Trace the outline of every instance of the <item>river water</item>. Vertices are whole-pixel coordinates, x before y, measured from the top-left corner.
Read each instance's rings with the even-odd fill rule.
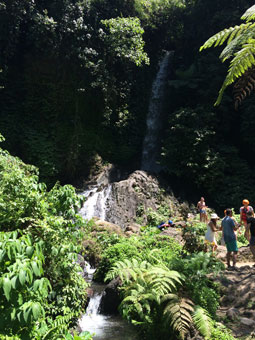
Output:
[[[88,331],[92,334],[96,334],[93,336],[93,340],[138,340],[137,334],[133,326],[129,324],[118,315],[104,315],[99,313],[100,300],[101,300],[105,285],[93,283],[91,287],[94,293],[90,300],[86,313],[82,317],[79,322],[79,327],[84,331]]]
[[[92,281],[95,270],[91,268],[87,262],[86,267],[87,281],[91,283],[91,290],[93,291],[93,295],[91,297],[85,314],[81,318],[78,323],[79,327],[81,331],[89,331],[93,336],[93,340],[138,340],[137,333],[134,327],[122,319],[120,315],[105,315],[100,313],[100,305],[101,299],[104,293],[105,285],[96,283]]]

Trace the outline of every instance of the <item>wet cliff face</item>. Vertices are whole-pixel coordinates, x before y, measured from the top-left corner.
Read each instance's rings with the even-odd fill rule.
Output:
[[[168,205],[173,213],[178,211],[178,201],[169,193],[167,194],[160,186],[157,178],[152,176],[141,170],[137,170],[130,175],[127,179],[112,183],[111,186],[111,192],[106,203],[107,209],[106,216],[106,220],[124,227],[137,221],[137,218],[142,216],[142,221],[140,222],[146,223],[146,215],[141,213],[141,208],[144,212],[149,208],[156,210],[163,205]]]

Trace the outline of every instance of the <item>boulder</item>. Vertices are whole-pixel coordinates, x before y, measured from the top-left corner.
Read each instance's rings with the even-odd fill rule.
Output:
[[[175,227],[184,228],[187,226],[186,222],[184,221],[177,221],[179,222],[175,222]]]
[[[101,219],[96,219],[95,222],[95,226],[96,226],[95,230],[100,232],[101,231],[107,231],[109,233],[113,233],[122,234],[122,230],[120,226],[117,225],[110,222],[99,220]]]
[[[246,326],[253,327],[255,327],[255,321],[251,319],[245,317],[241,317],[243,318],[240,318],[240,323]]]
[[[125,234],[125,236],[130,237],[135,234],[131,231],[126,231]]]
[[[114,279],[107,285],[103,294],[100,304],[99,308],[101,313],[106,314],[117,314],[118,312],[118,307],[121,301],[120,299],[120,295],[118,289],[120,285],[120,280],[118,279]]]
[[[131,224],[133,225],[129,225],[125,228],[125,232],[129,232],[130,231],[135,234],[140,234],[140,232],[141,226],[137,224]]]
[[[179,205],[178,201],[173,195],[171,191],[167,192],[163,190],[157,178],[148,174],[144,171],[138,170],[128,176],[128,178],[117,182],[112,183],[111,189],[111,193],[107,201],[107,210],[105,219],[108,221],[119,224],[124,229],[128,226],[133,226],[138,218],[141,220],[140,224],[145,224],[147,223],[145,211],[149,208],[156,211],[161,206],[169,206],[171,212],[171,216],[178,214]]]
[[[77,260],[76,261],[84,271],[85,268],[85,261],[83,256],[79,254],[77,256]]]
[[[179,229],[172,228],[168,228],[164,230],[159,234],[162,235],[168,236],[173,238],[174,238],[174,239],[182,244],[184,244],[184,241],[182,237],[181,232]]]
[[[234,321],[238,319],[240,314],[239,310],[236,308],[230,308],[226,313],[227,317],[231,320]]]

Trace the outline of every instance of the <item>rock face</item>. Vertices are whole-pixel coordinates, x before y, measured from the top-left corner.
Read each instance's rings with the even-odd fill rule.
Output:
[[[106,216],[106,220],[119,225],[123,228],[127,226],[135,223],[141,209],[147,210],[149,208],[156,210],[161,205],[168,205],[173,213],[177,211],[178,202],[171,193],[167,194],[160,188],[160,185],[157,179],[143,171],[137,170],[130,175],[126,180],[112,183],[112,187],[111,194],[106,205],[108,206]],[[141,223],[147,223],[144,219]]]

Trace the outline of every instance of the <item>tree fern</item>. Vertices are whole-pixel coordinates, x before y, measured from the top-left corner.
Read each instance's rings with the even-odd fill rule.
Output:
[[[246,21],[247,22],[255,20],[255,5],[254,5],[248,9],[243,15],[241,18],[242,19]]]
[[[255,70],[253,69],[248,69],[244,74],[235,84],[233,93],[234,93],[235,108],[237,109],[238,107],[245,98],[250,95],[253,90],[254,92],[255,86]]]
[[[245,44],[242,49],[238,52],[236,53],[235,57],[231,61],[227,76],[219,92],[219,94],[217,99],[215,105],[219,105],[222,99],[223,94],[226,88],[243,75],[247,70],[255,65],[255,57],[254,59],[255,51],[255,41],[253,38],[249,43]]]
[[[251,21],[255,20],[255,5],[247,10],[241,18],[247,22],[238,26],[227,28],[211,37],[200,47],[200,51],[207,48],[219,46],[226,42],[227,45],[220,55],[220,58],[223,62],[232,57],[228,73],[219,92],[215,105],[219,105],[222,99],[223,94],[226,88],[237,80],[238,78],[245,77],[247,70],[253,69],[255,64],[255,23]],[[240,87],[241,82],[239,85],[240,94],[237,101],[235,101],[236,108],[246,96],[251,93],[250,89],[254,87],[248,86],[244,91],[244,93]]]
[[[196,328],[205,338],[206,339],[210,339],[211,333],[212,324],[212,320],[209,315],[207,311],[201,307],[197,305],[193,314],[193,320]]]
[[[211,37],[200,47],[200,51],[207,48],[221,46],[227,39],[227,44],[229,44],[232,40],[245,32],[250,28],[254,28],[255,24],[253,23],[247,23],[243,24],[234,26],[236,27],[231,27],[223,30],[217,33]]]
[[[178,333],[179,333],[180,337],[184,340],[186,336],[189,332],[191,324],[193,323],[192,314],[194,310],[192,301],[188,299],[179,296],[175,294],[168,294],[163,297],[162,302],[167,302],[163,313],[167,322],[169,322],[171,327]]]

